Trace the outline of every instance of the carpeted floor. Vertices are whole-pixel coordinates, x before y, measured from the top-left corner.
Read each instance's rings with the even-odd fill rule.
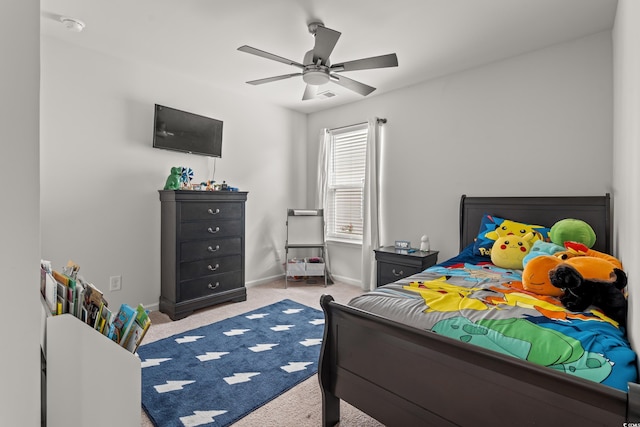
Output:
[[[144,339],[145,344],[179,333],[246,312],[287,298],[309,306],[320,308],[319,301],[322,294],[332,295],[336,301],[345,303],[363,292],[358,286],[335,283],[325,288],[319,279],[317,285],[304,282],[289,282],[288,288],[284,289],[284,280],[277,280],[269,283],[247,288],[248,301],[237,303],[229,303],[198,311],[184,319],[172,322],[165,314],[158,312],[151,312],[152,325]],[[322,425],[321,411],[322,401],[317,375],[315,375],[235,423],[232,427],[252,427],[256,426],[267,427],[312,427]],[[380,423],[345,402],[341,402],[341,427],[384,427]],[[154,427],[142,409],[142,427]]]

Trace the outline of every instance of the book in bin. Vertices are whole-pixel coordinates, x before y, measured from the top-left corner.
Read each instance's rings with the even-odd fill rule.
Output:
[[[79,266],[70,261],[61,273],[52,269],[50,261],[42,260],[40,284],[43,302],[51,315],[70,314],[108,338],[132,352],[136,351],[151,323],[147,311],[140,303],[135,309],[124,303],[117,312],[111,311],[102,291],[78,275]]]

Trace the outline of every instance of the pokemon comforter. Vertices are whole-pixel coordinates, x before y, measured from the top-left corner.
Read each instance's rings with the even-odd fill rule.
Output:
[[[627,382],[637,382],[636,355],[625,336],[624,329],[593,307],[584,312],[577,313],[566,310],[558,299],[523,291],[521,281],[521,270],[507,270],[496,267],[484,257],[475,256],[469,247],[453,258],[412,276],[378,288],[351,300],[349,305],[413,326],[476,345],[586,379],[627,391]]]

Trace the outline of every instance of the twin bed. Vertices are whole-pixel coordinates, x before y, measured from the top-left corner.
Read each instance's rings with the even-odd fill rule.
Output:
[[[318,374],[323,396],[323,425],[338,425],[340,418],[340,400],[346,401],[388,426],[428,425],[432,426],[595,425],[621,426],[626,422],[640,422],[640,387],[637,383],[636,355],[618,324],[592,308],[582,313],[574,313],[564,309],[557,299],[528,293],[521,288],[522,271],[496,268],[479,247],[487,215],[528,224],[550,226],[563,218],[578,218],[591,225],[597,236],[595,250],[611,254],[611,203],[608,195],[589,197],[462,197],[460,205],[460,254],[422,272],[354,298],[348,305],[339,304],[326,294],[321,300],[326,322]]]

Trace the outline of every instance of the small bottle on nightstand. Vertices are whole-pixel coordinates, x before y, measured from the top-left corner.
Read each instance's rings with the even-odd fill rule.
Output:
[[[429,238],[427,235],[423,235],[421,238],[420,252],[421,251],[425,251],[425,252],[430,250],[430,245]]]

